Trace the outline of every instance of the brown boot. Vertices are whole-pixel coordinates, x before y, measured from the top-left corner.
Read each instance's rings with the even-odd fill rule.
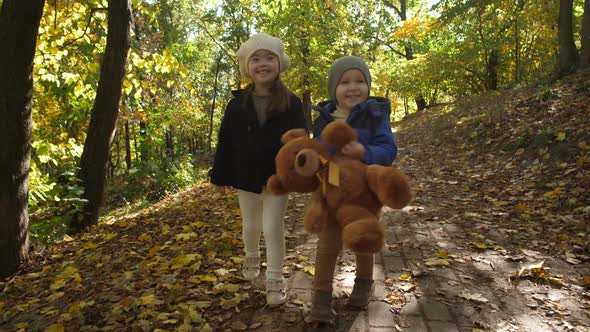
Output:
[[[311,315],[311,331],[322,331],[327,330],[331,328],[335,325],[335,313],[332,308],[332,292],[323,290],[315,290],[313,296],[310,317]]]
[[[346,304],[349,306],[360,308],[367,306],[373,293],[373,286],[374,282],[373,280],[356,278],[352,292]]]

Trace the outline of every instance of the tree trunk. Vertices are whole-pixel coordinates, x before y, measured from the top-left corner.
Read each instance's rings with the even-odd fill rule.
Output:
[[[168,160],[173,160],[174,158],[174,134],[173,129],[171,126],[165,133],[165,138],[166,158]]]
[[[560,51],[559,58],[559,75],[565,75],[575,70],[577,54],[576,47],[574,42],[572,21],[573,17],[573,0],[560,0],[560,5],[558,23],[558,31]]]
[[[108,27],[107,42],[94,104],[81,160],[79,177],[85,190],[83,196],[88,201],[81,215],[73,220],[71,225],[73,229],[78,231],[97,222],[100,207],[102,203],[104,189],[106,166],[118,115],[122,85],[130,42],[131,7],[130,0],[108,0]]]
[[[32,74],[38,29],[44,6],[44,0],[4,0],[0,12],[0,44],[2,48],[0,55],[0,195],[0,278],[11,275],[17,271],[28,255],[28,215],[27,211],[31,140],[31,104],[33,89]]]
[[[129,170],[132,168],[132,161],[130,143],[129,121],[127,120],[125,123],[125,143],[126,159],[125,157],[126,165],[126,169]]]
[[[140,121],[139,125],[140,129],[139,128],[140,138],[140,139],[141,161],[145,162],[149,160],[148,153],[147,131],[147,126],[145,122],[144,121]],[[136,154],[138,150],[137,147],[137,142],[134,135],[135,142],[134,143]]]
[[[487,89],[492,90],[497,90],[498,82],[498,76],[499,54],[499,50],[494,48],[491,51],[488,59],[486,65],[486,85]]]
[[[208,134],[207,143],[208,151],[211,151],[212,145],[213,122],[214,118],[214,113],[216,104],[216,100],[218,85],[218,78],[220,70],[220,66],[223,55],[221,54],[220,54],[217,60],[215,73],[214,86],[212,104],[210,113],[209,122]]]
[[[584,5],[584,10],[582,26],[581,41],[580,64],[580,66],[584,68],[590,66],[590,0],[585,0]]]

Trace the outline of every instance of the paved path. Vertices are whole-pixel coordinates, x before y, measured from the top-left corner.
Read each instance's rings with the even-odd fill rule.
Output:
[[[475,330],[508,332],[517,331],[590,331],[590,297],[587,290],[570,281],[588,274],[588,264],[573,266],[566,263],[559,257],[527,249],[527,244],[517,247],[511,246],[506,235],[512,231],[495,226],[495,218],[503,218],[502,212],[491,209],[484,215],[477,212],[465,212],[466,202],[460,199],[435,199],[424,194],[403,211],[384,210],[381,218],[386,230],[387,245],[377,256],[374,271],[376,285],[373,299],[366,310],[355,311],[346,307],[344,303],[353,286],[354,274],[354,257],[349,250],[340,255],[334,282],[334,307],[338,315],[335,331],[376,332],[384,331],[470,332]],[[306,233],[302,227],[300,214],[303,209],[305,199],[294,199],[287,224],[288,254],[285,266],[290,289],[288,303],[278,308],[259,307],[264,301],[262,292],[252,302],[252,306],[242,312],[244,321],[256,331],[306,331],[312,288],[312,276],[307,269],[314,266],[317,237]],[[543,260],[547,272],[563,279],[564,285],[553,285],[546,280],[523,278],[516,286],[509,278],[522,267]],[[262,275],[253,285],[259,289],[265,289]],[[478,241],[486,245],[484,249],[473,245]]]
[[[376,281],[374,296],[366,310],[354,311],[344,306],[344,302],[352,289],[354,278],[354,257],[350,251],[344,251],[340,257],[334,283],[334,306],[338,314],[336,331],[444,331],[472,331],[473,326],[453,309],[457,309],[440,293],[449,280],[458,280],[451,269],[437,274],[424,273],[420,278],[419,289],[411,289],[406,293],[397,287],[405,285],[412,288],[412,282],[400,282],[400,275],[416,273],[416,260],[422,260],[422,255],[419,249],[414,248],[412,241],[403,241],[421,234],[410,224],[405,212],[384,212],[382,219],[387,229],[387,248],[376,256],[374,275]],[[291,296],[291,301],[310,302],[312,284],[312,275],[303,271],[296,271],[289,280]],[[308,255],[312,263],[315,256],[316,236],[306,234],[307,240],[294,251],[304,255]],[[421,293],[419,298],[414,294]],[[429,241],[425,236],[422,240]],[[299,323],[298,328],[303,328]]]

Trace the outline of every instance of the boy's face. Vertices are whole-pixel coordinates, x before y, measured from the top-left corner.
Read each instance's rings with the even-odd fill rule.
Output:
[[[251,77],[253,82],[258,85],[271,85],[279,74],[279,62],[278,57],[274,53],[267,50],[260,49],[255,52],[249,59],[248,64],[248,71]]]
[[[369,89],[368,84],[364,75],[359,69],[350,69],[343,74],[337,84],[335,93],[337,105],[342,109],[346,111],[351,111],[353,107],[360,103],[361,103],[368,99],[368,93]]]

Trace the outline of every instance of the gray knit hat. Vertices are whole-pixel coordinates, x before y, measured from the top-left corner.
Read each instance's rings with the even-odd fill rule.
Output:
[[[328,81],[328,93],[331,100],[335,102],[336,100],[336,89],[338,82],[343,74],[347,71],[351,69],[357,69],[361,71],[364,75],[368,85],[369,91],[371,87],[371,78],[370,71],[368,66],[361,58],[354,56],[345,56],[336,60],[331,66],[329,70]]]
[[[252,79],[248,72],[248,62],[251,56],[258,50],[262,49],[270,51],[277,55],[279,62],[279,71],[282,72],[288,68],[290,64],[290,57],[285,53],[284,44],[280,39],[264,33],[258,33],[253,35],[245,42],[241,46],[237,52],[237,56],[239,65],[239,69],[242,76],[247,79]]]

